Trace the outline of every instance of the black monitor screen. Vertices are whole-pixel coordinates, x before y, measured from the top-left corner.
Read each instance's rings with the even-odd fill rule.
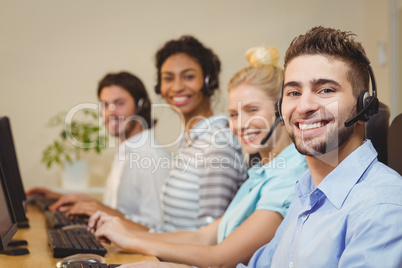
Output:
[[[15,216],[19,227],[28,227],[28,220],[27,220],[23,203],[26,198],[20,174],[16,155],[12,136],[10,123],[8,117],[0,117],[0,163],[2,164],[5,177],[5,180],[14,210]]]
[[[16,222],[12,208],[11,201],[6,187],[5,180],[2,168],[0,164],[0,251],[5,249],[17,230],[17,226]]]

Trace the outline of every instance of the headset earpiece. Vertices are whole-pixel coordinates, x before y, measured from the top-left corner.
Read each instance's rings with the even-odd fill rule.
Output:
[[[204,79],[204,84],[202,88],[202,91],[205,96],[211,96],[213,92],[214,91],[210,89],[210,77],[208,74]]]
[[[142,98],[138,101],[136,109],[137,114],[141,112],[143,108],[144,103],[144,99]]]
[[[207,75],[204,80],[204,85],[207,89],[209,86],[209,75]]]
[[[349,119],[344,123],[347,128],[360,120],[364,121],[368,121],[370,117],[378,112],[379,108],[379,102],[377,96],[377,92],[375,79],[374,74],[371,67],[370,62],[363,52],[360,52],[360,55],[363,59],[367,65],[368,70],[371,82],[372,92],[371,97],[366,89],[359,95],[356,106],[357,110],[357,114],[353,118]]]
[[[368,91],[364,90],[366,91],[361,92],[361,93],[358,98],[357,105],[357,111],[358,113],[364,109],[367,105],[369,102],[371,98],[369,95]]]
[[[153,88],[155,89],[155,93],[157,94],[161,94],[160,83],[159,83]]]

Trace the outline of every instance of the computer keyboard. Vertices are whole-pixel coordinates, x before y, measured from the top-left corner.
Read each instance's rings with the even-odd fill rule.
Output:
[[[69,226],[61,229],[48,230],[48,242],[53,252],[53,256],[56,258],[62,258],[71,255],[81,253],[92,253],[104,256],[107,252],[100,242],[97,241],[94,235],[90,232],[86,230],[86,227]]]
[[[115,268],[121,266],[118,264],[109,264],[109,265],[102,263],[92,263],[85,262],[81,263],[72,263],[64,264],[63,263],[62,268]]]
[[[65,226],[72,225],[87,225],[89,217],[87,216],[83,216],[79,215],[75,216],[72,218],[68,218],[65,214],[65,212],[55,211],[45,211],[45,215],[47,224],[48,224],[49,228],[56,229],[61,228]]]
[[[37,206],[43,211],[47,211],[50,205],[51,205],[57,201],[59,199],[55,198],[51,198],[37,197],[34,201]]]

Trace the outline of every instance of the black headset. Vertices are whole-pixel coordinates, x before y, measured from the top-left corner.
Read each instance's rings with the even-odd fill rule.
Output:
[[[275,111],[275,116],[276,118],[273,125],[265,138],[262,140],[260,144],[263,145],[266,143],[271,136],[273,132],[278,124],[278,123],[283,122],[283,118],[281,114],[281,110],[282,96],[281,97],[277,103],[276,102]]]
[[[137,104],[136,111],[137,114],[143,110],[144,100],[142,97],[141,100],[140,98]]]
[[[206,75],[204,79],[204,84],[201,90],[204,94],[209,95],[211,94],[210,90],[210,86],[209,84],[210,80],[210,76],[208,75]]]
[[[361,56],[367,65],[371,81],[372,93],[370,97],[368,90],[362,91],[358,98],[356,108],[357,106],[357,113],[354,117],[349,119],[344,123],[345,127],[349,127],[358,121],[361,120],[365,122],[369,120],[370,117],[378,112],[379,108],[379,102],[377,96],[376,83],[373,71],[372,70],[369,59],[360,51]]]
[[[371,67],[369,59],[365,56],[363,52],[359,51],[360,56],[362,57],[364,61],[367,65],[372,86],[372,94],[370,97],[368,90],[363,90],[359,96],[357,102],[356,109],[357,107],[357,114],[353,117],[345,121],[345,127],[349,127],[358,121],[361,120],[365,122],[369,120],[370,117],[378,112],[379,108],[379,102],[377,96],[376,83],[374,73]],[[271,129],[265,138],[262,140],[261,145],[265,144],[272,134],[274,130],[279,122],[283,121],[283,117],[281,112],[281,108],[283,95],[283,84],[282,86],[281,97],[276,104],[276,109],[275,113],[276,115],[276,119]]]

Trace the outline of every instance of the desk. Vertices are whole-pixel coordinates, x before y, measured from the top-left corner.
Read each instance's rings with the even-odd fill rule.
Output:
[[[29,267],[38,268],[45,267],[47,268],[56,267],[56,263],[61,259],[57,258],[53,258],[52,252],[48,244],[46,229],[47,230],[44,213],[33,205],[28,205],[27,210],[27,217],[29,220],[30,228],[23,229],[19,229],[13,239],[22,239],[27,241],[28,245],[27,247],[30,252],[30,254],[19,256],[14,256],[0,255],[0,267],[9,268],[22,268]],[[147,256],[139,254],[129,253],[123,253],[117,246],[104,244],[104,245],[107,250],[107,254],[105,255],[106,263],[111,264],[120,264],[145,260],[157,260],[157,258],[153,256]]]

